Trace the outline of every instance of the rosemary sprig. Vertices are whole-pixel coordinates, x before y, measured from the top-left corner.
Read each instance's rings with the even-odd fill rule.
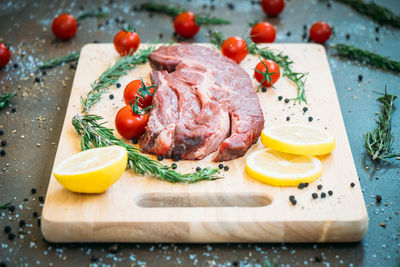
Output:
[[[116,83],[121,76],[126,75],[129,70],[133,69],[136,65],[146,63],[148,59],[150,53],[155,50],[155,46],[151,46],[144,49],[140,49],[138,52],[121,57],[117,61],[114,65],[107,68],[100,76],[100,77],[91,84],[91,89],[85,98],[81,97],[81,101],[82,111],[87,113],[93,105],[100,101],[101,97],[104,93],[108,92],[109,88],[108,87]]]
[[[163,165],[157,161],[152,159],[141,153],[141,150],[130,145],[117,138],[113,134],[113,130],[103,126],[104,122],[100,124],[98,121],[103,119],[102,117],[95,115],[75,115],[72,120],[73,125],[78,134],[81,135],[81,147],[83,151],[95,147],[104,147],[114,145],[122,146],[128,150],[128,162],[127,167],[131,169],[138,174],[145,175],[143,174],[151,175],[158,179],[173,183],[179,182],[184,183],[193,183],[205,180],[213,180],[221,178],[215,175],[218,171],[218,169],[212,168],[204,168],[199,171],[192,173],[181,174]]]
[[[358,12],[362,14],[366,15],[370,17],[376,21],[382,24],[386,24],[391,25],[395,27],[400,27],[400,17],[395,14],[389,9],[372,2],[367,3],[362,0],[335,0],[338,2],[345,4],[349,6]]]
[[[77,16],[77,20],[82,20],[88,18],[96,17],[97,18],[103,18],[109,15],[107,14],[109,13],[102,11],[92,10],[90,11],[86,11],[82,13]]]
[[[265,59],[269,59],[277,63],[279,67],[283,68],[283,76],[285,76],[296,84],[297,94],[296,98],[292,99],[296,102],[298,101],[300,105],[303,102],[307,103],[306,95],[305,90],[305,78],[308,73],[293,72],[292,68],[292,64],[295,63],[286,55],[282,52],[278,52],[278,53],[267,48],[259,48],[256,44],[252,42],[247,42],[248,50],[250,54],[259,56]],[[225,39],[221,32],[213,32],[209,34],[210,42],[220,48],[222,44]]]
[[[363,136],[365,143],[365,147],[367,151],[370,155],[372,160],[380,159],[387,162],[386,159],[395,157],[400,156],[400,153],[396,154],[391,152],[391,147],[394,139],[391,133],[391,117],[394,107],[393,103],[397,96],[388,94],[385,87],[385,94],[377,99],[382,105],[380,114],[379,119],[376,123],[377,125],[375,129],[366,133]]]
[[[4,108],[13,97],[16,96],[16,93],[0,93],[0,109]]]
[[[388,70],[398,72],[400,72],[400,62],[391,59],[372,52],[355,47],[351,45],[339,44],[330,45],[338,52],[339,56],[345,57],[353,60],[380,68],[384,70]]]
[[[186,10],[173,7],[164,4],[152,3],[146,3],[141,5],[141,9],[148,11],[164,14],[168,15],[172,17],[175,17]],[[207,16],[204,16],[196,14],[195,17],[195,21],[197,25],[217,25],[228,24],[232,23],[230,21],[225,19]]]
[[[80,53],[81,52],[73,52],[65,56],[60,57],[43,62],[38,68],[39,70],[52,68],[59,65],[73,61],[77,61],[79,59]]]
[[[0,210],[4,209],[8,209],[11,205],[11,202],[9,202],[5,204],[1,206],[0,205]]]

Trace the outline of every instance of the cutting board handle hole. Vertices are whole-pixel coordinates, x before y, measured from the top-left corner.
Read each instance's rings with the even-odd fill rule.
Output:
[[[247,192],[245,193],[176,193],[146,193],[138,196],[135,200],[136,204],[140,207],[147,208],[161,208],[165,207],[168,208],[191,207],[262,207],[270,205],[272,202],[272,198],[266,194]]]

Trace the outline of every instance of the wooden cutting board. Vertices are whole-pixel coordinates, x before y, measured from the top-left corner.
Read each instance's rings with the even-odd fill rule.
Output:
[[[223,179],[192,184],[172,184],[149,177],[138,176],[131,170],[126,171],[119,181],[102,194],[91,195],[72,193],[63,188],[51,175],[42,216],[42,231],[47,241],[55,242],[349,242],[361,240],[367,230],[368,218],[361,190],[326,55],[323,46],[315,44],[268,44],[270,48],[282,51],[295,61],[295,71],[308,72],[306,87],[309,110],[304,114],[302,105],[279,101],[277,97],[291,98],[296,95],[295,85],[286,78],[282,78],[267,92],[258,94],[265,118],[265,126],[287,123],[302,123],[324,128],[337,138],[337,146],[331,155],[321,157],[324,169],[321,177],[305,189],[274,187],[259,182],[249,177],[245,171],[245,157],[223,163],[229,165],[229,171],[222,171]],[[115,62],[118,56],[112,44],[89,44],[83,47],[77,68],[55,160],[54,166],[74,154],[80,151],[80,140],[71,123],[72,117],[80,112],[80,95],[86,96],[91,84],[107,67]],[[122,96],[124,87],[132,80],[141,77],[148,81],[151,67],[147,64],[135,68],[119,80],[122,86],[118,89],[112,86],[111,93],[115,96],[112,101],[107,94],[91,109],[91,113],[103,116],[109,128],[114,128],[114,119],[117,112],[124,104]],[[197,167],[218,166],[208,157],[200,161],[178,161],[178,172],[191,172]],[[240,64],[252,77],[254,68],[259,59],[253,56],[249,56]],[[314,200],[311,195],[315,192],[319,194],[333,190],[333,195]],[[259,142],[251,147],[247,154],[263,148]],[[289,201],[290,194],[297,198],[297,205],[293,206]],[[323,185],[322,191],[316,188],[319,184]],[[171,160],[164,160],[164,164],[171,164]],[[309,123],[308,116],[313,116],[313,121]],[[257,87],[257,82],[253,79],[253,86]]]

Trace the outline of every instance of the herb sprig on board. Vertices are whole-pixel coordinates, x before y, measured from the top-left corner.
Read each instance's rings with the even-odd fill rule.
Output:
[[[16,96],[16,93],[0,93],[0,109],[4,108],[13,97]]]
[[[355,47],[351,45],[347,45],[339,43],[340,44],[334,44],[330,46],[337,51],[339,56],[347,58],[358,61],[358,62],[363,63],[380,68],[384,70],[388,70],[396,72],[400,72],[400,62],[391,59],[372,52]]]
[[[385,7],[379,5],[373,2],[366,2],[362,0],[335,0],[338,2],[345,4],[349,6],[358,12],[362,14],[366,15],[370,17],[379,23],[389,25],[400,28],[400,17],[395,14],[389,9]]]
[[[172,17],[175,17],[186,10],[173,7],[164,4],[152,3],[146,3],[141,5],[141,8],[144,10],[159,13],[168,15]],[[230,21],[225,19],[207,16],[199,15],[196,14],[195,19],[196,24],[200,26],[201,25],[219,25],[228,24],[232,23]]]
[[[60,57],[43,62],[44,63],[37,68],[40,70],[45,69],[49,69],[59,65],[73,61],[77,61],[79,59],[80,53],[81,52],[73,52],[65,56]]]
[[[378,121],[376,121],[376,127],[374,130],[370,131],[363,135],[365,143],[365,147],[367,151],[370,155],[372,160],[380,159],[387,162],[387,159],[395,157],[400,156],[400,153],[392,153],[392,146],[394,138],[391,132],[391,118],[394,106],[393,102],[398,97],[393,95],[388,94],[385,87],[385,94],[377,99],[382,105],[380,115]]]
[[[307,103],[306,95],[305,90],[305,79],[308,73],[294,72],[292,68],[294,62],[286,55],[282,52],[276,52],[267,48],[259,48],[256,44],[252,42],[248,42],[248,50],[250,54],[254,55],[259,56],[265,59],[269,59],[277,63],[279,67],[283,68],[283,76],[285,76],[296,84],[297,94],[296,98],[292,99],[296,102],[302,103],[303,102]],[[212,32],[209,37],[210,38],[210,42],[220,48],[225,39],[221,32]]]
[[[93,10],[89,11],[86,11],[81,13],[77,16],[77,20],[83,20],[83,19],[95,17],[96,18],[103,18],[109,15],[108,14],[108,13],[103,11]]]
[[[75,115],[72,120],[72,124],[79,135],[81,135],[81,147],[83,151],[95,147],[104,147],[113,145],[117,145],[126,148],[128,155],[128,163],[127,167],[133,170],[135,173],[143,175],[150,175],[158,179],[173,183],[193,183],[205,180],[215,180],[221,178],[215,175],[218,171],[218,169],[204,168],[197,172],[184,174],[179,173],[141,153],[140,149],[127,144],[113,135],[113,130],[103,126],[104,122],[100,124],[98,121],[103,119],[102,117],[95,115]]]
[[[8,209],[11,205],[11,202],[5,204],[1,206],[0,205],[0,210],[4,209]]]
[[[91,84],[91,89],[85,98],[81,97],[81,101],[82,111],[87,113],[93,105],[100,101],[101,97],[104,93],[108,92],[110,86],[116,83],[120,77],[126,75],[129,70],[133,69],[136,65],[145,63],[148,61],[148,57],[151,52],[155,50],[155,46],[149,46],[148,48],[140,49],[136,53],[127,55],[119,58],[116,63],[112,66],[108,67],[100,76],[100,77]]]

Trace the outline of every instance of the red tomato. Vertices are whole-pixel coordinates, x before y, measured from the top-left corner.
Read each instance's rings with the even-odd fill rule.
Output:
[[[124,100],[127,105],[129,105],[132,100],[132,104],[134,103],[133,101],[138,97],[140,97],[138,93],[138,89],[142,88],[142,81],[140,80],[134,80],[129,83],[126,87],[124,91]],[[151,105],[152,101],[152,96],[154,93],[154,89],[153,87],[148,90],[150,91],[151,95],[145,95],[145,98],[139,100],[139,105],[141,108],[145,108]],[[150,84],[146,83],[145,86],[150,86]]]
[[[277,82],[277,81],[280,77],[280,70],[276,62],[275,62],[271,60],[264,60],[259,62],[256,66],[255,70],[254,75],[257,81],[261,83],[262,81],[262,86],[270,86],[275,83]],[[269,75],[270,73],[269,80],[267,79],[268,75],[267,72],[267,68],[268,70]]]
[[[276,31],[275,27],[271,24],[267,22],[261,22],[255,25],[254,25],[250,33],[250,36],[254,43],[271,43],[275,41],[276,35]]]
[[[285,6],[285,0],[262,0],[261,3],[262,8],[265,14],[269,15],[270,16],[278,16],[283,10]]]
[[[8,63],[10,59],[11,55],[9,50],[7,46],[2,43],[0,43],[0,68],[5,67]]]
[[[52,26],[52,30],[54,34],[56,37],[64,40],[68,40],[75,36],[78,26],[76,19],[71,15],[69,14],[62,14],[53,20]]]
[[[233,36],[234,37],[230,37],[224,41],[221,47],[222,54],[227,57],[235,61],[239,64],[246,56],[248,53],[247,45],[245,41],[243,39],[239,37]]]
[[[315,22],[311,27],[309,32],[310,36],[310,37],[314,42],[323,44],[324,43],[329,39],[332,33],[331,27],[325,22]]]
[[[176,33],[185,38],[191,38],[193,37],[199,32],[200,28],[198,25],[196,25],[194,13],[190,12],[186,11],[188,12],[183,12],[178,15],[174,20],[174,28],[176,32]]]
[[[115,121],[115,125],[117,130],[119,134],[125,138],[130,140],[135,138],[139,138],[145,131],[145,127],[147,124],[149,118],[147,114],[143,115],[138,115],[133,112],[131,106],[127,105],[119,110],[116,116]]]
[[[130,31],[120,30],[115,36],[113,41],[116,51],[122,56],[135,52],[138,48],[140,44],[140,37],[137,33],[133,31],[134,30]]]

